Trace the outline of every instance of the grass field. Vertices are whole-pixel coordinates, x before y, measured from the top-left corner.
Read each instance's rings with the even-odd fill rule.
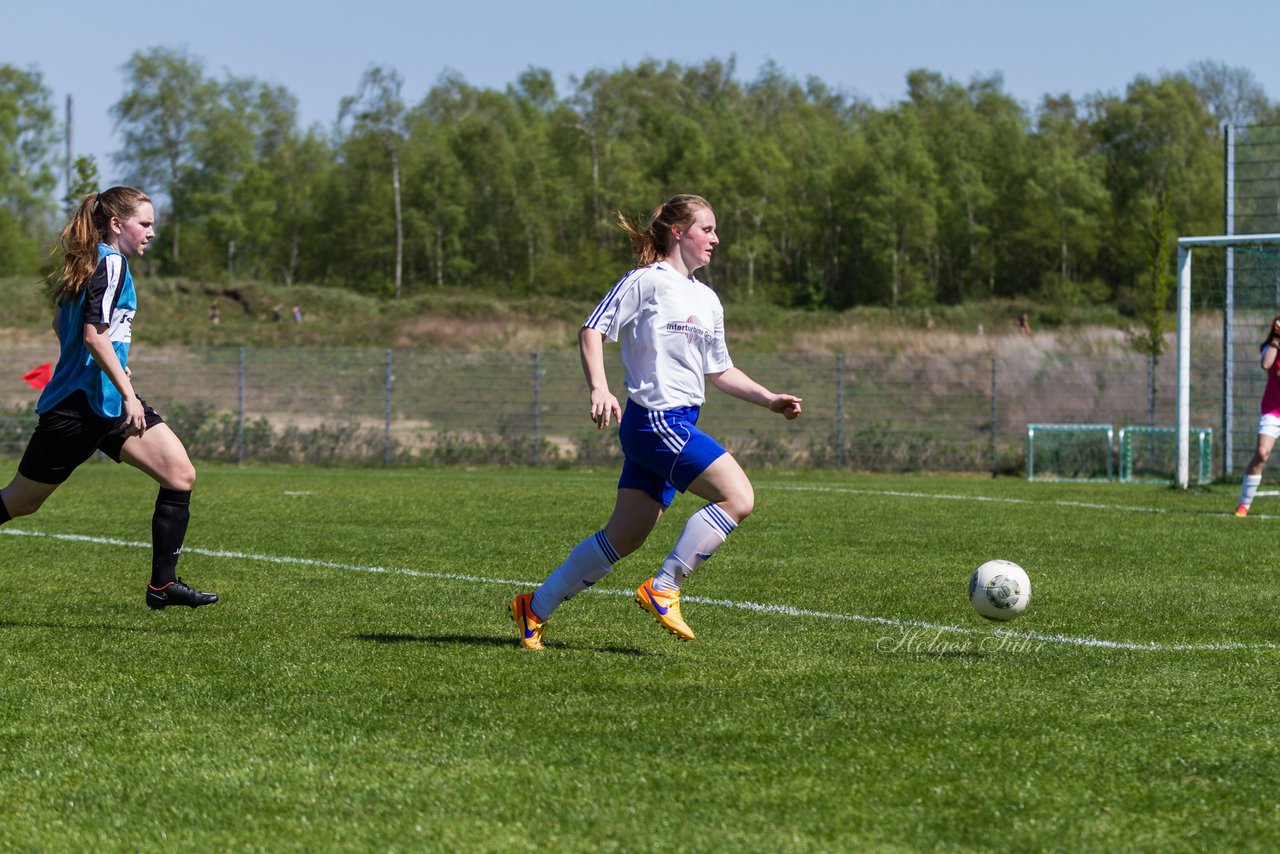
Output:
[[[1274,850],[1280,841],[1279,607],[1275,562],[1280,506],[1235,520],[1232,485],[1180,494],[1163,487],[1028,483],[1013,479],[844,476],[834,473],[757,475],[757,512],[688,584],[684,613],[700,636],[686,645],[665,634],[629,599],[700,502],[682,497],[649,545],[553,617],[543,654],[517,649],[504,606],[542,578],[577,540],[602,525],[611,503],[613,472],[202,467],[181,575],[224,598],[212,608],[151,613],[143,605],[152,485],[136,472],[99,463],[87,466],[39,513],[0,529],[0,850],[850,851],[871,850]],[[1029,611],[1003,634],[974,615],[963,596],[970,570],[992,556],[1016,560],[1029,570],[1035,591]]]

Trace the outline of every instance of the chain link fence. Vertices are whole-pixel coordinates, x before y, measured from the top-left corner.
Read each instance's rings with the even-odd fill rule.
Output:
[[[1221,421],[1225,471],[1238,473],[1246,467],[1255,449],[1258,407],[1267,376],[1259,368],[1259,348],[1275,315],[1280,312],[1280,251],[1274,244],[1230,249],[1196,249],[1193,267],[1193,299],[1222,309],[1221,351],[1223,402]],[[1280,126],[1229,126],[1225,128],[1225,182],[1224,235],[1280,234]]]
[[[399,349],[289,349],[149,346],[136,349],[130,363],[135,386],[183,439],[194,459],[239,462],[294,461],[397,465],[426,464],[616,464],[620,456],[614,431],[597,431],[588,418],[588,399],[577,352],[450,351]],[[1026,358],[883,355],[741,354],[735,363],[765,386],[804,397],[804,416],[793,422],[709,388],[701,424],[749,466],[826,467],[865,471],[940,471],[1019,475],[1025,471],[1027,423],[1058,422],[1171,426],[1174,422],[1175,366],[1172,357],[1153,362],[1135,353],[1098,357],[1028,351]],[[23,373],[57,355],[46,346],[0,344],[0,451],[19,456],[34,424],[36,392],[21,379]],[[1200,396],[1192,424],[1212,425],[1221,396]],[[624,400],[617,348],[606,348],[617,395]]]

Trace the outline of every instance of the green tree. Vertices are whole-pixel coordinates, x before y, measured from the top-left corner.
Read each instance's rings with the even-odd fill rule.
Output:
[[[403,78],[394,70],[374,65],[362,77],[358,94],[343,98],[339,110],[339,122],[352,121],[351,133],[358,136],[367,136],[376,140],[385,149],[389,162],[393,205],[395,249],[394,272],[394,296],[400,298],[402,286],[404,233],[401,200],[400,151],[407,134],[405,105],[401,97]]]
[[[847,176],[846,204],[854,211],[864,264],[875,301],[892,306],[930,304],[935,298],[936,277],[933,272],[938,223],[936,200],[939,193],[937,167],[930,156],[917,112],[906,107],[869,115],[863,127],[868,151],[856,159],[858,170]]]
[[[72,166],[71,183],[63,199],[64,212],[68,217],[86,196],[99,190],[101,181],[95,159],[91,156],[80,156],[75,159]]]
[[[1153,80],[1141,76],[1130,85],[1123,99],[1111,95],[1094,101],[1092,127],[1106,163],[1106,181],[1112,205],[1102,220],[1109,238],[1100,249],[1100,261],[1117,285],[1121,307],[1131,312],[1148,301],[1143,291],[1156,285],[1150,276],[1153,246],[1149,239],[1153,223],[1165,223],[1165,205],[1171,234],[1216,233],[1222,220],[1222,151],[1219,127],[1188,78],[1176,75]]]
[[[0,272],[11,274],[31,271],[39,266],[40,245],[48,231],[53,205],[52,192],[56,182],[53,164],[59,135],[51,103],[51,96],[37,71],[23,71],[6,64],[0,64],[0,248]]]
[[[168,264],[172,273],[181,271],[181,231],[186,204],[184,180],[192,171],[198,129],[208,126],[210,109],[218,102],[218,85],[205,77],[201,62],[180,50],[155,47],[144,51],[135,52],[125,65],[126,93],[111,109],[117,131],[123,135],[124,148],[114,157],[127,171],[126,181],[141,187],[160,187],[168,198],[170,209],[167,226],[171,239]]]
[[[1101,226],[1110,202],[1104,179],[1104,159],[1070,95],[1056,97],[1046,96],[1038,109],[1035,132],[1029,139],[1028,169],[1018,217],[1019,226],[1012,234],[1009,262],[1013,268],[1025,271],[1025,277],[1008,296],[1037,291],[1050,302],[1100,302],[1110,297],[1096,263],[1098,249],[1104,237]]]

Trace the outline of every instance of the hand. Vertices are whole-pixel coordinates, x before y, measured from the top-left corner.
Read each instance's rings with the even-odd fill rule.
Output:
[[[591,391],[591,404],[590,417],[600,430],[611,424],[611,418],[615,417],[620,423],[621,417],[621,408],[616,397],[606,389],[599,389]]]
[[[123,406],[125,420],[127,425],[126,432],[126,437],[139,436],[145,432],[146,424],[145,411],[140,400],[135,395],[125,399]]]
[[[788,420],[794,420],[801,414],[802,410],[801,404],[802,398],[787,394],[778,394],[769,404],[770,411],[781,414]]]

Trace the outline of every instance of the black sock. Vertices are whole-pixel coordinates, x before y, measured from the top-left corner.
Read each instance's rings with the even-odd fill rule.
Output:
[[[161,487],[159,491],[152,520],[153,558],[151,586],[158,588],[173,582],[176,577],[176,567],[181,551],[190,516],[189,510],[191,491],[180,491]]]
[[[8,521],[10,521],[12,517],[4,504],[2,496],[0,498],[0,525],[2,525]]]

